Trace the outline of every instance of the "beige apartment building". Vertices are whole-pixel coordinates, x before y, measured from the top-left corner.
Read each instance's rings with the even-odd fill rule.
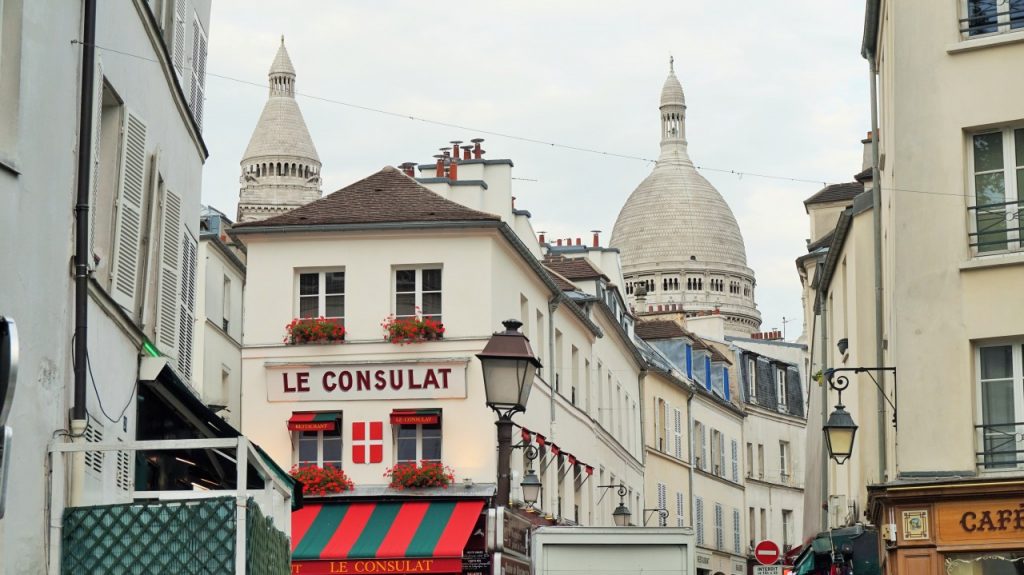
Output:
[[[812,222],[811,252],[798,260],[809,306],[818,314],[811,330],[813,369],[887,367],[896,372],[835,372],[851,381],[841,400],[859,426],[851,457],[843,465],[827,464],[827,493],[809,494],[807,509],[817,506],[816,496],[829,503],[828,528],[864,521],[879,527],[887,573],[1010,573],[1024,556],[1024,522],[1019,508],[1024,477],[1024,308],[1019,295],[1024,282],[1024,232],[1020,218],[1024,187],[1024,76],[1010,72],[1024,62],[1024,7],[1020,2],[968,0],[949,2],[868,0],[863,50],[877,83],[876,182],[881,191],[875,204],[871,192],[846,199],[833,231],[820,228],[824,206],[808,209]],[[875,335],[875,206],[880,206],[877,233],[881,248],[881,342]],[[822,412],[820,389],[812,391],[818,419],[830,413],[838,399],[832,390]],[[884,391],[882,398],[868,374],[874,375]]]

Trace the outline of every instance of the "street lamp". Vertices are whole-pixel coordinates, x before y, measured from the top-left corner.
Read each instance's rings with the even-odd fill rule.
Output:
[[[527,337],[518,330],[523,324],[513,319],[502,322],[506,331],[494,333],[481,353],[477,354],[482,366],[486,399],[486,404],[498,414],[498,482],[496,500],[497,506],[508,506],[510,491],[510,463],[512,447],[512,417],[515,413],[525,411],[536,370],[541,367],[540,361],[534,356]],[[524,500],[526,495],[524,487]]]
[[[625,504],[624,498],[627,494],[627,490],[625,486],[620,484],[613,484],[609,485],[599,485],[598,488],[612,489],[616,489],[620,499],[620,503],[612,513],[614,524],[619,527],[624,527],[629,525],[631,515],[631,511]]]
[[[852,417],[842,403],[841,394],[849,385],[849,380],[844,376],[839,376],[834,382],[830,372],[827,379],[830,387],[838,392],[838,403],[823,427],[827,447],[831,458],[838,464],[843,464],[851,456],[856,432],[858,428]]]
[[[532,469],[529,469],[523,479],[521,485],[523,500],[527,505],[532,507],[538,500],[542,485],[537,476]]]

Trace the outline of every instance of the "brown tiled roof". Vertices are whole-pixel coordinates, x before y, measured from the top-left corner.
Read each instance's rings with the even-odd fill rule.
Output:
[[[849,182],[847,183],[835,184],[827,186],[804,201],[805,205],[851,200],[857,195],[862,192],[864,188],[862,182]]]
[[[693,340],[694,336],[674,320],[642,320],[635,323],[635,332],[641,338],[646,340],[657,339],[669,339],[681,337],[689,337]]]
[[[419,184],[394,167],[387,166],[378,172],[318,200],[280,215],[262,221],[239,224],[234,228],[253,227],[329,225],[413,222],[475,221],[501,220],[499,216],[471,209],[442,197]]]
[[[556,285],[563,291],[574,291],[578,288],[561,274],[549,267],[545,266],[546,269]]]
[[[589,260],[584,257],[576,258],[570,258],[560,255],[549,255],[544,258],[543,264],[547,267],[557,272],[570,280],[584,280],[598,278],[602,278],[607,281],[610,281],[608,277],[591,264]]]

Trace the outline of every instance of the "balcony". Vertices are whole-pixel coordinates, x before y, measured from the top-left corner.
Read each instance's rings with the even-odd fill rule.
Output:
[[[268,575],[289,573],[292,494],[293,485],[288,477],[244,437],[230,438],[165,440],[99,443],[86,442],[54,444],[51,448],[53,502],[48,511],[52,542],[49,575],[102,572],[241,573]],[[63,486],[68,475],[111,467],[128,472],[133,461],[175,460],[188,471],[177,476],[187,483],[152,478],[148,483],[139,476],[146,474],[142,469],[131,479],[116,482],[116,489],[71,494],[74,501],[68,504]],[[164,483],[165,489],[145,491],[155,483]],[[206,473],[216,468],[217,476]]]
[[[975,425],[976,443],[979,449],[976,453],[976,464],[980,470],[991,471],[1013,471],[1024,469],[1024,421],[1014,423]]]
[[[968,233],[969,246],[974,254],[980,255],[1010,251],[1018,251],[1024,249],[1024,227],[1021,223],[1020,212],[1024,205],[1024,199],[1006,202],[983,204],[968,207],[975,231]]]
[[[1017,2],[990,0],[965,0],[967,17],[959,19],[961,37],[966,38],[972,38],[985,35],[1001,34],[1016,30],[1024,29],[1024,8]]]

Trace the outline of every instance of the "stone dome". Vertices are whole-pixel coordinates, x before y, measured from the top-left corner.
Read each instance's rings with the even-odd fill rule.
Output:
[[[320,162],[318,155],[297,102],[293,97],[269,97],[243,156],[242,165],[263,157],[287,155]]]

